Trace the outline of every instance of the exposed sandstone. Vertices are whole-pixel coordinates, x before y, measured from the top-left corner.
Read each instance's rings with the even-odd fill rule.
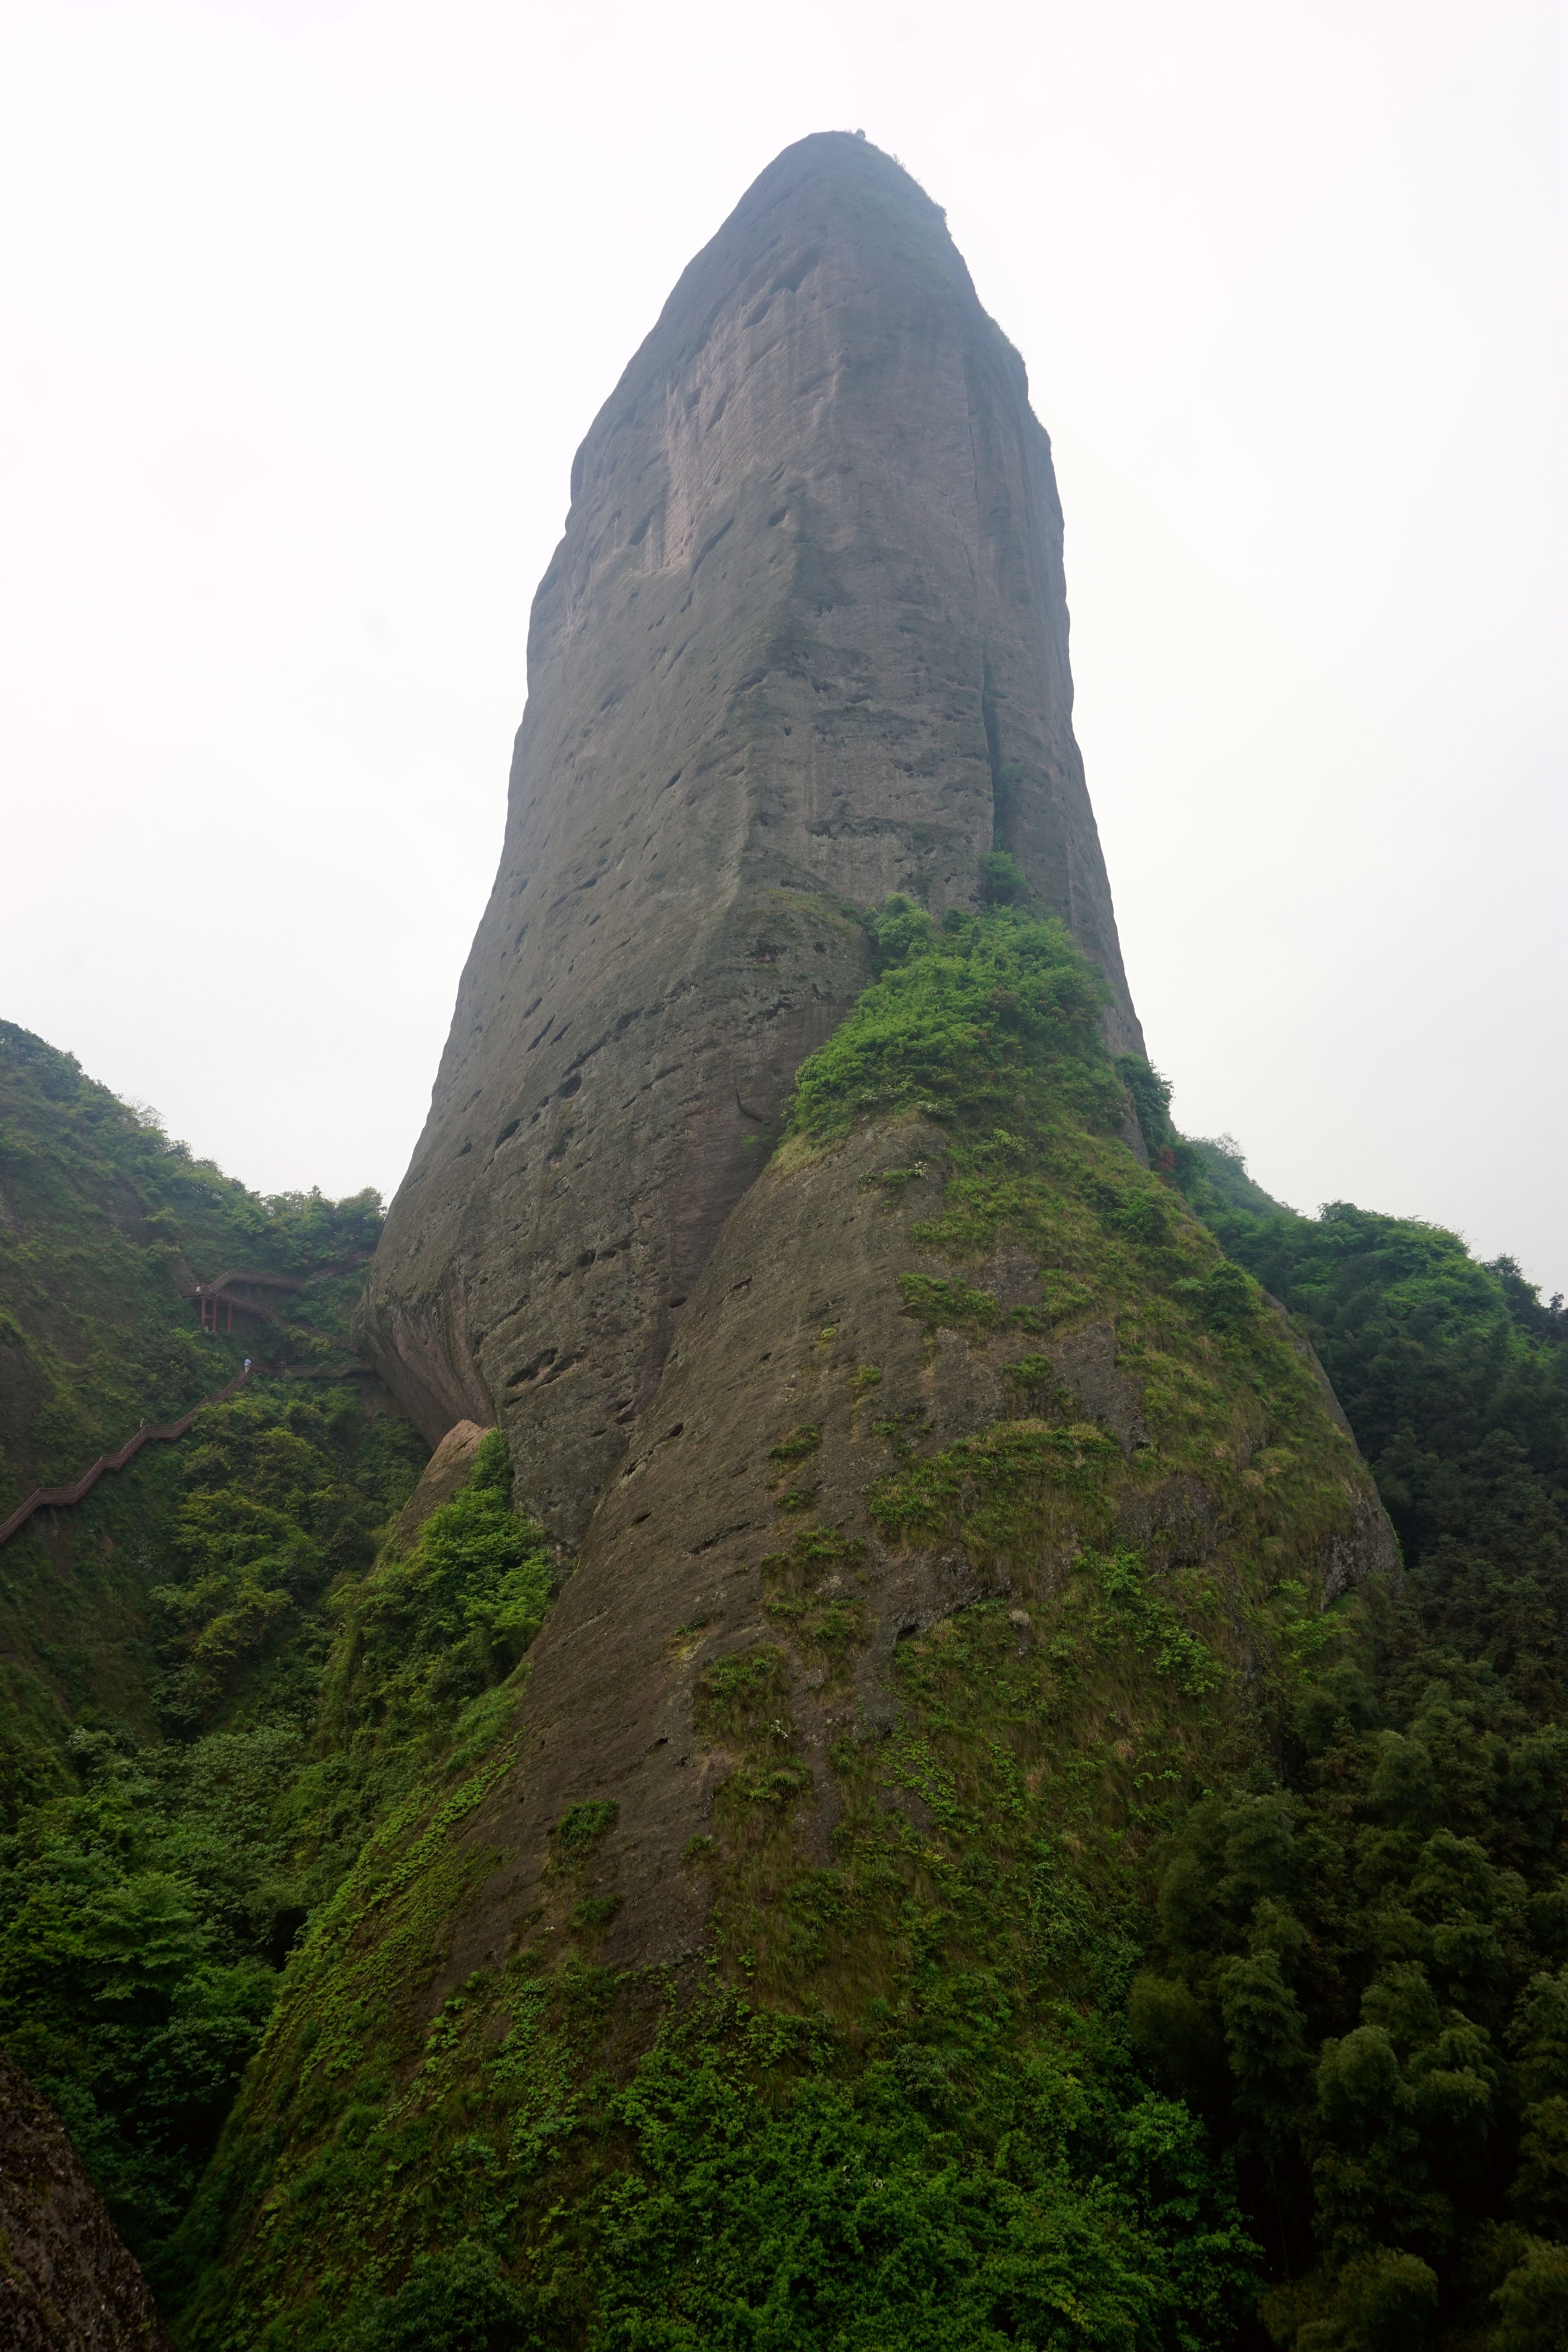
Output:
[[[9,2352],[169,2352],[169,2342],[140,2268],[119,2238],[59,2119],[16,2067],[0,2053],[0,2341]]]
[[[362,1342],[433,1443],[458,1419],[501,1423],[527,1503],[573,1545],[657,1389],[678,1314],[731,1211],[763,1162],[795,1068],[835,1026],[868,979],[862,932],[846,911],[902,887],[943,908],[974,902],[980,855],[1005,847],[1106,972],[1115,994],[1107,1033],[1118,1051],[1140,1046],[1072,719],[1060,515],[1047,436],[1031,413],[1023,362],[982,308],[939,210],[896,163],[862,140],[831,133],[803,140],[771,164],[687,272],[576,456],[566,532],[536,597],[501,867],[465,971],[428,1119],[374,1265]]]
[[[525,1659],[462,1721],[471,1738],[368,1846],[295,1961],[247,2089],[247,2132],[281,2153],[233,2240],[236,2293],[305,2300],[331,2260],[357,2273],[363,2212],[437,2214],[510,2213],[521,2275],[563,2260],[555,2222],[612,2187],[616,2136],[564,2081],[626,2082],[659,2019],[698,2018],[710,1986],[795,2017],[912,2019],[927,1994],[937,1916],[953,1978],[1016,2007],[1022,2052],[1066,1997],[1040,1971],[1032,1893],[992,1952],[935,1889],[1000,1857],[1072,1874],[1086,1912],[1105,1901],[1104,1857],[1134,1885],[1169,1800],[1248,1769],[1279,1698],[1280,1625],[1397,1558],[1373,1488],[1314,1360],[1115,1128],[1121,1094],[1083,1012],[1075,1053],[990,1095],[845,1088],[843,1112],[773,1150],[796,1066],[841,1023],[871,975],[860,909],[903,887],[942,912],[973,904],[982,855],[1005,845],[1110,979],[1109,1045],[1139,1046],[1071,726],[1058,509],[1019,362],[982,310],[935,209],[889,161],[853,140],[810,139],[778,159],[689,272],[578,456],[566,538],[536,603],[506,846],[419,1148],[373,1269],[364,1343],[440,1447],[415,1509],[448,1486],[492,1416],[507,1434],[518,1495],[576,1556]],[[379,2106],[395,2201],[326,2213],[304,2196],[364,2119]],[[932,993],[888,1051],[952,1058],[1020,998],[987,978],[984,998]],[[982,1832],[965,1811],[982,1785],[1013,1790]],[[760,2099],[784,2093],[781,2072],[746,2060]]]
[[[900,1276],[961,1277],[1005,1307],[1030,1307],[1042,1295],[1037,1268],[1017,1249],[975,1268],[929,1255],[921,1227],[941,1213],[952,1166],[939,1129],[907,1119],[861,1127],[836,1150],[782,1153],[734,1210],[683,1313],[653,1408],[597,1509],[579,1563],[532,1650],[517,1762],[464,1832],[470,1853],[502,1855],[502,1868],[463,1906],[442,1982],[500,1962],[524,1942],[546,1957],[565,1948],[574,1883],[555,1901],[549,1831],[573,1803],[613,1803],[616,1820],[596,1857],[594,1891],[620,1904],[602,1953],[610,1964],[679,1962],[702,1948],[710,1880],[689,1864],[737,1759],[701,1729],[700,1677],[718,1661],[776,1645],[787,1662],[787,1713],[813,1787],[799,1825],[803,1859],[826,1864],[837,1803],[828,1756],[837,1740],[873,1740],[897,1718],[896,1648],[979,1601],[1020,1603],[1023,1639],[1084,1548],[1138,1542],[1158,1576],[1197,1562],[1232,1601],[1237,1630],[1277,1579],[1295,1576],[1320,1603],[1370,1574],[1397,1572],[1397,1552],[1368,1475],[1290,1334],[1260,1315],[1240,1357],[1167,1327],[1154,1351],[1123,1342],[1104,1294],[1084,1323],[1044,1341],[1002,1314],[981,1333],[927,1328],[908,1310]],[[1029,1495],[1008,1546],[898,1540],[868,1511],[868,1494],[900,1461],[970,1437],[1006,1444],[1069,1416],[1107,1437],[1087,1475]],[[1156,1446],[1145,1420],[1142,1365],[1181,1362],[1213,1400],[1200,1442],[1184,1441],[1168,1412]],[[852,1675],[835,1683],[793,1628],[792,1607],[835,1601],[860,1613]],[[825,1532],[852,1549],[800,1574],[779,1564],[797,1537]],[[1056,1389],[1022,1394],[1006,1374],[1047,1355]],[[1252,1454],[1270,1428],[1289,1430],[1289,1455],[1258,1472]],[[1152,1320],[1178,1269],[1150,1283],[1142,1311]],[[1251,1637],[1236,1631],[1231,1662],[1244,1664]],[[798,1457],[787,1450],[800,1431],[816,1433]]]
[[[393,1532],[395,1540],[403,1547],[410,1546],[431,1514],[457,1494],[471,1475],[479,1447],[489,1431],[476,1423],[465,1420],[455,1423],[443,1437],[426,1465],[414,1492],[396,1520]]]

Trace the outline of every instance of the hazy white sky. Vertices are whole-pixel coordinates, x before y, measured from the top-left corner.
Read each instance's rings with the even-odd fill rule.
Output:
[[[1302,1208],[1336,1196],[1453,1224],[1553,1287],[1568,1284],[1563,1175],[1565,394],[1563,10],[1521,0],[926,5],[920,0],[552,7],[481,0],[9,0],[0,10],[0,1014],[38,1031],[258,1188],[395,1186],[422,1122],[461,966],[500,850],[510,737],[522,710],[527,609],[564,516],[571,455],[682,267],[778,148],[812,129],[864,127],[943,204],[983,299],[1023,352],[1062,479],[1079,719],[1135,997],[1188,1132],[1234,1131],[1260,1181]]]

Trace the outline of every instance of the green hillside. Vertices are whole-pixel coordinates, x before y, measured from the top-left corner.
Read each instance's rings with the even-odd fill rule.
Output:
[[[1139,1091],[1151,1148],[1240,1264],[1288,1305],[1314,1341],[1375,1476],[1405,1555],[1404,1591],[1366,1608],[1350,1641],[1300,1693],[1272,1824],[1294,1916],[1275,1941],[1289,2001],[1258,1975],[1268,1948],[1237,1874],[1247,1811],[1222,1790],[1194,1810],[1161,1888],[1155,1961],[1131,2004],[1134,2034],[1199,2104],[1220,2102],[1278,2205],[1277,2284],[1264,2308],[1278,2340],[1313,2352],[1427,2342],[1538,2352],[1568,2339],[1568,1973],[1563,1835],[1568,1677],[1568,1318],[1560,1297],[1545,1305],[1508,1257],[1479,1265],[1451,1232],[1336,1202],[1307,1219],[1252,1184],[1235,1146],[1180,1139],[1165,1119],[1166,1090],[1147,1072]]]
[[[1020,913],[934,941],[917,910],[893,908],[877,927],[884,980],[802,1076],[795,1126],[829,1149],[883,1090],[946,1126],[959,1166],[942,1223],[953,1235],[1027,1214],[1065,1234],[1039,1153],[1083,1159],[1063,1289],[1154,1268],[1148,1326],[1226,1393],[1282,1378],[1259,1283],[1314,1339],[1403,1542],[1403,1587],[1247,1617],[1269,1648],[1251,1682],[1191,1576],[1158,1577],[1126,1546],[1085,1557],[1022,1654],[1002,1603],[980,1604],[901,1648],[908,1819],[890,1843],[842,1763],[867,1919],[882,1868],[898,1965],[854,2023],[758,1991],[733,1936],[705,1996],[679,2007],[596,1965],[591,1807],[559,1824],[555,1902],[576,1956],[552,1972],[525,1952],[507,1978],[511,2026],[498,2044],[479,2031],[497,1989],[474,1979],[401,2057],[384,2023],[437,1955],[464,1867],[456,1833],[507,1760],[514,1704],[558,1571],[537,1530],[513,1514],[500,1441],[488,1440],[468,1486],[399,1544],[389,1534],[424,1451],[369,1382],[298,1378],[342,1364],[353,1271],[312,1285],[251,1388],[0,1554],[9,1834],[0,1841],[0,2036],[59,2108],[186,2347],[462,2347],[1054,2346],[1159,2352],[1276,2342],[1300,2352],[1551,2352],[1568,2321],[1568,1977],[1563,1976],[1564,1322],[1504,1261],[1484,1267],[1439,1229],[1339,1205],[1305,1219],[1267,1198],[1231,1148],[1180,1139],[1153,1072],[1125,1064],[1158,1181],[1106,1172],[1092,976]],[[16,1377],[0,1416],[14,1479],[67,1475],[152,1412],[173,1412],[221,1383],[242,1346],[199,1333],[181,1284],[237,1264],[308,1275],[363,1245],[375,1202],[258,1202],[18,1032],[5,1032],[0,1297]],[[757,1750],[723,1832],[753,1876],[730,1889],[767,1908],[770,1824],[795,1785],[763,1664],[715,1683],[704,1704]],[[1003,1457],[932,1449],[911,1431],[874,1500],[931,1511]],[[1096,1432],[1064,1424],[1041,1391],[1037,1447],[1097,1476]],[[798,1951],[835,1933],[833,1870],[790,1894]],[[907,1298],[916,1320],[988,1312],[959,1277]],[[1106,1722],[1142,1752],[1097,1794]],[[829,1611],[805,1627],[828,1664],[855,1633]],[[804,1425],[779,1476],[804,1483],[816,1439]],[[777,1622],[802,1618],[783,1554]],[[1212,1405],[1185,1389],[1189,1433]]]
[[[234,1266],[302,1277],[370,1253],[380,1229],[381,1202],[372,1192],[335,1204],[316,1194],[262,1198],[165,1135],[158,1124],[83,1075],[75,1059],[12,1024],[0,1022],[0,1517],[34,1486],[64,1482],[147,1420],[169,1419],[224,1383],[256,1340],[201,1334],[186,1293]],[[342,1295],[317,1286],[292,1308],[288,1343],[268,1354],[297,1366],[342,1354]]]
[[[1421,2344],[1545,2352],[1563,2311],[1561,1876],[1563,1514],[1549,1417],[1562,1406],[1561,1320],[1506,1268],[1479,1268],[1454,1239],[1405,1220],[1294,1219],[1248,1185],[1237,1160],[1172,1134],[1153,1073],[1130,1069],[1158,1181],[1112,1164],[1094,984],[1059,935],[1011,913],[933,936],[918,909],[892,907],[875,927],[884,977],[799,1079],[793,1149],[832,1149],[861,1119],[911,1109],[943,1128],[956,1171],[926,1244],[958,1264],[1015,1236],[1051,1250],[1065,1314],[1142,1282],[1139,1346],[1162,1447],[1221,1453],[1237,1415],[1271,1425],[1225,1511],[1264,1538],[1254,1568],[1211,1591],[1200,1566],[1157,1573],[1136,1544],[1084,1551],[1021,1645],[1004,1603],[981,1603],[900,1645],[899,1729],[875,1760],[849,1745],[833,1761],[844,1809],[826,1866],[800,1870],[787,1826],[804,1785],[778,1655],[764,1643],[707,1678],[705,1735],[742,1757],[714,1814],[711,1984],[689,1998],[603,1969],[595,1957],[615,1899],[587,1891],[606,1808],[579,1807],[557,1823],[545,1916],[568,1940],[552,1963],[537,1941],[460,1982],[430,2021],[419,1998],[457,1935],[469,1874],[490,1867],[460,1828],[510,1769],[517,1669],[367,1846],[309,1940],[179,2250],[191,2345],[898,2347],[1286,2345],[1322,2352]],[[1278,1567],[1298,1534],[1268,1535],[1269,1492],[1313,1497],[1311,1439],[1281,1425],[1292,1355],[1244,1269],[1306,1309],[1407,1538],[1404,1589],[1352,1591],[1320,1615]],[[1063,1481],[1080,1518],[1123,1473],[1118,1447],[1055,1414],[1037,1368],[1023,1419],[941,1449],[910,1427],[868,1507],[976,1544],[1046,1542]],[[797,1519],[766,1606],[833,1673],[857,1639],[853,1602],[811,1603],[822,1570],[853,1569],[853,1545]],[[905,1282],[908,1312],[984,1341],[996,1310],[960,1276]],[[780,1508],[806,1507],[823,1431],[805,1422],[779,1453]]]
[[[182,2213],[264,2023],[288,1950],[318,1893],[351,1859],[361,1832],[353,1801],[300,1834],[334,1592],[374,1558],[377,1530],[411,1492],[426,1451],[375,1384],[332,1377],[349,1360],[346,1323],[381,1217],[374,1192],[335,1204],[314,1194],[260,1199],[84,1076],[75,1061],[14,1026],[0,1024],[0,1517],[37,1484],[64,1483],[147,1422],[167,1421],[228,1382],[248,1352],[261,1368],[242,1393],[203,1412],[182,1443],[149,1445],[73,1509],[37,1516],[0,1550],[0,2035],[60,2112],[132,2248],[149,2256]],[[235,1267],[300,1277],[282,1324],[243,1319],[233,1334],[203,1333],[186,1291]]]

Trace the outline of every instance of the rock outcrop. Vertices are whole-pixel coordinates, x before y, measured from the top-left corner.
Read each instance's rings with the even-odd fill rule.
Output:
[[[576,456],[567,529],[532,608],[527,714],[518,740],[501,867],[468,962],[427,1122],[374,1263],[361,1340],[433,1444],[460,1418],[504,1427],[525,1500],[573,1547],[656,1390],[678,1316],[735,1203],[763,1161],[796,1066],[835,1026],[868,978],[862,930],[847,911],[904,889],[942,912],[975,902],[980,857],[1003,848],[1109,977],[1114,1050],[1142,1050],[1072,719],[1060,515],[1047,436],[1031,412],[1022,361],[982,308],[939,209],[893,161],[859,138],[825,133],[782,153],[689,268]]]
[[[413,1495],[399,1515],[393,1529],[394,1540],[401,1547],[412,1546],[431,1514],[453,1497],[467,1482],[473,1470],[480,1446],[488,1431],[475,1423],[461,1420],[451,1426],[437,1446],[424,1470]]]
[[[524,1658],[466,1706],[424,1783],[403,1791],[299,1950],[222,2153],[226,2308],[304,2315],[328,2282],[370,2304],[416,2247],[446,2250],[396,2289],[395,2342],[460,2278],[540,2341],[585,2342],[596,2294],[627,2342],[690,2326],[664,2283],[628,2284],[653,2205],[686,2216],[685,2180],[712,2177],[742,2106],[785,2107],[805,2033],[841,2037],[837,2062],[927,2085],[958,2007],[993,2018],[1034,2090],[997,2149],[1038,2132],[1089,2043],[1030,2074],[1055,2031],[1128,1975],[1128,1929],[1100,1979],[1082,1956],[1143,1902],[1176,1805],[1252,1769],[1284,1715],[1291,1647],[1344,1583],[1398,1568],[1393,1536],[1311,1353],[1124,1131],[1128,1096],[1111,1055],[1139,1045],[1070,724],[1058,511],[1018,361],[980,310],[936,210],[892,163],[852,139],[825,138],[780,157],[689,270],[578,457],[567,538],[537,601],[506,856],[468,971],[428,1127],[374,1266],[364,1343],[441,1445],[415,1512],[450,1486],[493,1414],[509,1440],[518,1495],[577,1554]],[[635,2075],[665,2067],[639,2113],[689,2154],[624,2200]],[[980,862],[999,843],[1026,871],[1037,906],[974,915]],[[704,2222],[674,2264],[681,2294],[712,2258]],[[616,2245],[593,2282],[583,2250],[612,2212]],[[835,2207],[856,2156],[831,2137]]]
[[[0,2340],[9,2352],[170,2352],[169,2342],[141,2270],[117,2234],[59,2119],[16,2067],[0,2053]]]
[[[728,1662],[773,1661],[775,1749],[803,1778],[794,1793],[796,1866],[826,1866],[842,1806],[830,1760],[836,1743],[877,1743],[900,1713],[895,1651],[977,1602],[1005,1601],[1047,1628],[1080,1552],[1135,1542],[1163,1582],[1181,1569],[1229,1595],[1239,1629],[1280,1577],[1295,1577],[1322,1604],[1373,1573],[1397,1577],[1398,1550],[1372,1485],[1310,1351],[1270,1314],[1253,1317],[1239,1357],[1174,1323],[1171,1293],[1215,1246],[1194,1220],[1183,1219],[1166,1246],[1192,1252],[1121,1288],[1092,1282],[1087,1311],[1049,1330],[1059,1286],[1043,1255],[1008,1246],[978,1262],[936,1244],[953,1168],[947,1137],[922,1120],[872,1121],[826,1153],[786,1149],[733,1212],[683,1315],[650,1417],[595,1513],[581,1559],[533,1650],[518,1761],[464,1833],[472,1857],[504,1853],[506,1864],[462,1914],[447,1980],[498,1965],[525,1942],[548,1956],[568,1940],[567,1914],[584,1890],[554,1870],[550,1831],[574,1803],[613,1806],[616,1821],[595,1855],[594,1893],[616,1912],[601,1953],[609,1965],[680,1964],[703,1948],[728,1834],[721,1792],[757,1760],[711,1706]],[[1177,1431],[1167,1388],[1173,1366],[1211,1398],[1202,1430]],[[902,1524],[886,1500],[918,1459],[913,1483],[951,1500]],[[979,1307],[910,1312],[911,1286],[925,1284]],[[691,1855],[718,1825],[715,1869],[692,1868]],[[1162,1396],[1155,1444],[1142,1407],[1150,1388]],[[1289,1454],[1252,1465],[1288,1430]],[[1152,1179],[1135,1175],[1133,1199],[1154,1194]],[[999,1534],[992,1481],[1007,1499]]]

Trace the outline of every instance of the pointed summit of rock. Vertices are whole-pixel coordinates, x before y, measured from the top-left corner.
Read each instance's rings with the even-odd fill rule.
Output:
[[[904,891],[937,917],[975,905],[988,853],[1007,853],[1043,908],[1060,916],[1110,984],[1106,1034],[1115,1051],[1142,1051],[1072,719],[1060,514],[1047,436],[1030,410],[1024,363],[980,304],[942,213],[899,164],[857,133],[806,137],[773,162],[683,276],[575,457],[567,530],[536,596],[501,866],[464,973],[429,1117],[375,1262],[363,1340],[432,1443],[458,1420],[500,1421],[528,1504],[573,1545],[657,1387],[679,1310],[771,1143],[797,1066],[832,1031],[871,975],[858,911]]]
[[[577,457],[567,533],[538,596],[502,869],[468,963],[427,1129],[374,1264],[366,1342],[441,1446],[390,1548],[343,1608],[330,1698],[373,1775],[378,1724],[404,1718],[429,1762],[384,1817],[294,1959],[223,2163],[229,2313],[342,2312],[344,2341],[421,2344],[458,2309],[473,2339],[553,2344],[1047,2340],[1107,2227],[1099,2139],[1068,2236],[1067,2125],[1093,2049],[1125,2049],[1121,2007],[1172,1825],[1195,1797],[1267,1762],[1285,1722],[1281,1656],[1316,1656],[1315,1612],[1368,1573],[1397,1574],[1394,1539],[1312,1351],[1189,1206],[1159,1081],[1138,1048],[1071,722],[1058,509],[1019,360],[981,310],[936,206],[864,141],[807,139],[770,166],[682,281]],[[1148,2270],[1089,2331],[1131,2340],[1173,2258],[1128,2229]],[[433,1506],[468,1461],[499,1513],[464,1547]],[[911,2189],[864,2235],[862,2199],[899,2170],[955,2185],[938,2227]],[[429,1628],[418,1684],[376,1680],[374,1646]],[[958,2249],[960,2284],[907,2264],[914,2244]],[[367,2334],[347,2325],[407,2272]]]
[[[1277,1540],[1308,1582],[1333,1591],[1393,1552],[1374,1496],[1289,1340],[1255,1336],[1269,1364],[1213,1377],[1204,1317],[1255,1317],[1245,1276],[1229,1306],[1215,1243],[1154,1177],[1114,1056],[1140,1048],[1071,720],[1059,505],[1019,358],[981,308],[940,211],[899,165],[858,137],[828,134],[786,150],[689,269],[576,457],[567,532],[537,597],[502,866],[466,971],[428,1126],[372,1268],[368,1345],[428,1429],[499,1421],[522,1505],[576,1563],[531,1654],[518,1762],[464,1837],[516,1853],[513,1873],[465,1909],[452,1966],[486,1968],[552,1899],[553,1824],[585,1804],[616,1823],[599,1853],[613,1965],[675,1962],[706,1934],[715,1888],[682,1864],[747,1752],[789,1751],[800,1850],[824,1857],[840,1800],[829,1754],[892,1723],[898,1645],[981,1603],[1051,1594],[1079,1549],[1129,1537],[1161,1558],[1263,1541],[1252,1500],[1222,1537],[1232,1420],[1274,1383],[1310,1425],[1315,1500]],[[1143,1395],[1166,1395],[1165,1346],[1222,1400],[1206,1453],[1152,1440]],[[755,1675],[772,1733],[722,1699],[735,1659]],[[994,1526],[964,1516],[994,1479],[1018,1488]]]

